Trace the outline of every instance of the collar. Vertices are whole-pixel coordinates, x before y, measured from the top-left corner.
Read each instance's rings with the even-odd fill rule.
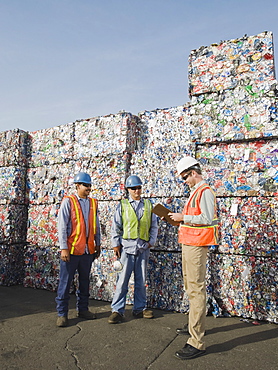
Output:
[[[191,188],[191,192],[195,191],[197,188],[206,183],[206,181],[205,180],[201,180],[200,182],[195,185]]]
[[[142,198],[139,199],[141,200],[133,200],[131,196],[130,195],[128,199],[130,203],[136,202],[140,201],[138,202],[143,202]]]
[[[77,199],[80,201],[80,200],[82,201],[86,201],[90,198],[85,198],[87,199],[79,197],[79,196],[80,195],[76,194]]]

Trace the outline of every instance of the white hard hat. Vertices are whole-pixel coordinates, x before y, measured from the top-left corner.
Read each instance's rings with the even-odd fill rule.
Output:
[[[180,159],[178,163],[176,168],[177,168],[178,175],[185,171],[189,168],[199,163],[196,159],[190,156],[185,156],[181,159]]]

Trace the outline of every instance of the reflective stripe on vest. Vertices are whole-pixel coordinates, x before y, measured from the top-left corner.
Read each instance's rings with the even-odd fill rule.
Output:
[[[146,241],[149,241],[149,232],[151,224],[151,220],[152,214],[151,215],[152,205],[149,200],[144,199],[144,211],[143,215],[139,221],[135,212],[128,199],[122,199],[121,202],[122,211],[123,229],[123,239],[135,239],[139,238]]]
[[[90,254],[95,253],[95,246],[94,237],[96,233],[96,222],[97,204],[97,200],[93,198],[88,198],[90,204],[88,226],[89,228],[88,233],[88,237],[86,237],[86,227],[84,218],[81,207],[79,203],[78,199],[75,195],[67,196],[70,200],[71,210],[71,216],[72,230],[71,234],[68,238],[68,246],[70,250],[70,254],[80,255],[85,253],[85,248],[87,244]]]
[[[80,234],[81,228],[80,215],[79,213],[77,204],[78,200],[76,200],[76,198],[72,196],[68,197],[71,199],[74,206],[74,208],[76,215],[77,222],[76,229],[76,233],[74,239],[72,243],[72,247],[70,253],[71,254],[73,254],[75,245],[76,245],[78,239]]]
[[[216,201],[215,199],[214,213],[214,217],[211,225],[195,225],[181,224],[179,228],[179,243],[190,245],[199,246],[218,245],[218,221],[216,213]],[[208,184],[203,184],[191,195],[188,201],[183,210],[183,214],[190,215],[201,215],[200,201],[202,194],[205,189],[209,189],[214,195],[213,191]]]

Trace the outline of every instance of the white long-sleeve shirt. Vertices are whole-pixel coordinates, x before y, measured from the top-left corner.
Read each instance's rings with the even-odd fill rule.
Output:
[[[201,214],[199,215],[183,215],[184,223],[189,224],[211,225],[214,218],[215,210],[215,196],[213,192],[209,189],[205,189],[202,194],[200,201]],[[190,197],[194,193],[197,188],[206,183],[206,181],[202,180],[197,184],[193,187],[191,188]]]

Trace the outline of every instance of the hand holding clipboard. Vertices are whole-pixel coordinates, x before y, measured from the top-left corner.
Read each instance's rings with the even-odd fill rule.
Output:
[[[169,213],[172,213],[171,210],[170,210],[162,205],[163,204],[157,204],[152,210],[152,212],[161,218],[165,219],[168,223],[174,226],[179,226],[180,222],[178,221],[174,221],[174,220],[170,218]]]

